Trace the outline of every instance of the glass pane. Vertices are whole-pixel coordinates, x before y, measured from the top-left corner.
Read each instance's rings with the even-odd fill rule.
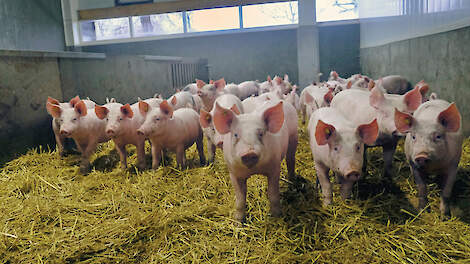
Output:
[[[242,6],[243,18],[243,27],[245,28],[258,27],[280,25],[291,24],[298,24],[298,6],[297,1],[292,1],[290,2],[274,3]]]
[[[129,20],[126,16],[125,18],[102,19],[103,20],[86,21],[80,22],[82,37],[82,41],[104,40],[113,39],[126,38],[130,38]]]
[[[316,0],[316,10],[317,22],[330,21],[342,20],[353,19],[358,19],[359,0]]]
[[[391,16],[396,16],[404,14],[408,8],[408,3],[412,3],[407,1],[399,0],[392,0],[394,1],[386,0],[361,0],[359,10],[360,18],[384,17]]]
[[[157,35],[184,33],[183,27],[182,14],[183,13],[179,12],[175,13],[162,14],[146,16],[132,17],[132,21],[134,29],[134,35],[138,37],[156,35]]]
[[[187,28],[188,32],[209,31],[220,30],[235,29],[239,28],[239,7],[231,7],[229,8],[219,8],[202,10],[190,11],[186,12],[187,18]]]

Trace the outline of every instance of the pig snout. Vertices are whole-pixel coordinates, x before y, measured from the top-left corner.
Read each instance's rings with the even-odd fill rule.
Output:
[[[219,141],[216,145],[217,147],[222,149],[223,147],[223,141]]]
[[[198,96],[202,97],[203,96],[203,92],[200,90],[198,90],[197,93]]]
[[[345,179],[351,181],[355,181],[359,180],[359,179],[361,175],[361,173],[360,172],[356,170],[352,170],[345,174]]]
[[[106,132],[107,135],[110,136],[115,136],[115,131],[112,129],[107,129]]]
[[[249,152],[245,154],[241,157],[242,162],[246,167],[250,168],[254,167],[257,163],[259,159],[259,156],[255,153],[253,152]]]
[[[60,134],[63,136],[67,137],[71,135],[71,133],[69,131],[65,130],[60,130]]]
[[[417,155],[414,160],[416,164],[420,167],[423,167],[427,165],[430,161],[430,160],[429,156],[425,153],[421,153]]]

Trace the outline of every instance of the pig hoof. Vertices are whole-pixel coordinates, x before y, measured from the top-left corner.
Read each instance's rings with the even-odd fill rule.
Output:
[[[145,170],[146,166],[145,164],[138,164],[137,166],[138,170],[142,171]]]
[[[279,209],[275,209],[277,210],[271,210],[271,216],[274,217],[278,218],[281,217],[282,213],[281,215],[281,210]]]
[[[245,215],[244,213],[236,212],[234,216],[235,220],[236,220],[241,223],[245,223],[246,219]]]
[[[80,166],[79,172],[84,175],[85,175],[91,172],[91,166],[89,165],[82,165],[84,166]]]
[[[65,157],[66,156],[64,151],[60,151],[59,154],[60,157]]]
[[[331,198],[329,199],[324,199],[323,202],[323,207],[327,207],[331,205],[332,201],[331,202]]]
[[[120,166],[122,170],[123,170],[127,169],[127,165],[121,164],[121,166]]]

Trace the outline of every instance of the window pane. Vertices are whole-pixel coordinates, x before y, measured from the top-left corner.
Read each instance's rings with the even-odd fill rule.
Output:
[[[182,16],[182,12],[162,14],[146,16],[132,17],[132,21],[134,29],[134,35],[138,37],[156,35],[183,33],[184,32],[183,27]]]
[[[258,27],[280,25],[291,24],[298,24],[298,8],[297,1],[292,1],[290,2],[274,3],[242,6],[243,18],[243,27],[245,28]]]
[[[190,11],[186,12],[187,18],[187,28],[188,32],[208,31],[219,30],[234,29],[239,28],[239,11],[238,7],[231,7],[229,8],[220,8],[201,10],[194,11]]]
[[[329,21],[342,20],[353,19],[357,19],[358,17],[359,0],[316,0],[316,10],[317,22]]]
[[[86,21],[80,22],[81,29],[82,35],[82,40],[84,41],[103,40],[123,38],[130,38],[129,21],[127,17],[125,18],[101,19],[103,20]]]

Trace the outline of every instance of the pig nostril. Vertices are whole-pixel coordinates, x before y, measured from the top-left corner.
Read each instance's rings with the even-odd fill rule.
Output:
[[[394,137],[398,136],[398,131],[396,130],[392,132],[392,136],[396,136]]]
[[[241,157],[243,164],[249,168],[253,167],[258,162],[259,158],[257,154],[251,152],[251,153],[246,154]]]
[[[143,131],[139,130],[138,129],[137,134],[142,136],[145,135]]]
[[[216,146],[220,148],[224,147],[223,146],[223,141],[219,141]]]
[[[70,135],[69,134],[69,132],[65,131],[61,130],[63,131],[60,131],[60,134],[64,136]]]
[[[112,130],[107,130],[106,133],[109,134],[114,134],[114,131]]]
[[[346,179],[349,180],[357,180],[359,179],[361,174],[357,171],[354,171],[347,173],[345,176]]]
[[[430,160],[428,157],[424,156],[420,156],[420,157],[415,158],[415,161],[418,165],[423,166],[427,164]]]

